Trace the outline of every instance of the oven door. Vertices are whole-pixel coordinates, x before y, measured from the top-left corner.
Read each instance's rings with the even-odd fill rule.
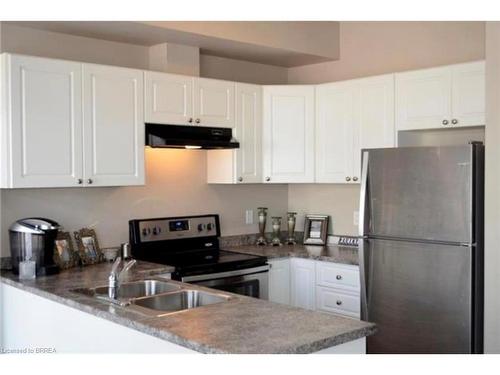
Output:
[[[233,293],[268,300],[268,277],[269,265],[268,265],[258,267],[233,271],[200,275],[186,276],[181,278],[182,282],[205,286],[211,288],[226,291]]]

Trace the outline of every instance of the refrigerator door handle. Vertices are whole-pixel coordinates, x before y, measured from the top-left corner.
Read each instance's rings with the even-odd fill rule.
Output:
[[[360,180],[361,186],[359,209],[359,216],[358,231],[359,237],[363,237],[367,235],[366,231],[367,229],[366,227],[368,223],[367,200],[368,176],[368,161],[369,155],[368,151],[362,151],[362,158],[361,181]]]
[[[359,211],[359,222],[358,226],[359,232],[359,241],[358,250],[360,274],[361,296],[361,319],[367,321],[368,319],[368,298],[367,294],[368,284],[367,286],[368,280],[367,269],[365,252],[366,252],[365,246],[367,241],[366,227],[369,223],[367,205],[368,171],[368,159],[369,155],[368,151],[362,151],[362,158],[361,181],[361,187]]]

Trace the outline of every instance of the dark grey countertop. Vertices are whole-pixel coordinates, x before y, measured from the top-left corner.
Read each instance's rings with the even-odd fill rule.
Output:
[[[357,247],[341,246],[337,245],[319,246],[295,244],[297,245],[292,245],[272,246],[268,245],[264,246],[254,245],[235,245],[223,247],[226,250],[248,254],[265,256],[269,259],[293,257],[303,258],[352,265],[358,265],[359,263]]]
[[[161,317],[152,317],[127,308],[116,306],[94,298],[72,292],[72,289],[105,285],[112,264],[107,263],[62,271],[59,275],[42,277],[28,281],[22,280],[8,271],[0,275],[1,282],[20,289],[116,323],[202,353],[311,353],[370,335],[375,332],[375,325],[353,319],[311,311],[238,295],[228,302],[201,307]],[[171,272],[172,267],[139,261],[126,278],[130,280],[153,278],[159,274]],[[202,287],[178,283],[191,289],[207,289]]]

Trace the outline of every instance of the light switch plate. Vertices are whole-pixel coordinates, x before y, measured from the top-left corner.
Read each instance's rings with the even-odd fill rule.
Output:
[[[356,226],[360,225],[359,224],[359,211],[354,211],[353,214],[353,224]]]
[[[249,209],[245,211],[245,223],[248,224],[253,224],[254,220],[253,221],[253,216],[254,214],[252,209]]]

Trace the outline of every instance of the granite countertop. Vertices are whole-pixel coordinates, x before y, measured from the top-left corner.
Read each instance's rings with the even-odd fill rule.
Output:
[[[267,245],[263,246],[255,245],[237,245],[227,246],[223,249],[227,250],[254,255],[265,256],[270,259],[293,257],[313,259],[323,261],[352,265],[358,265],[359,263],[357,247],[333,245],[323,246],[295,244],[297,245],[289,245],[275,246]]]
[[[62,271],[59,275],[41,277],[30,281],[20,280],[10,272],[3,272],[0,277],[1,282],[23,290],[116,323],[202,353],[311,353],[370,335],[376,331],[374,324],[353,319],[306,310],[239,295],[233,295],[234,299],[224,303],[205,306],[160,317],[153,317],[125,307],[117,306],[82,294],[74,293],[72,289],[105,285],[112,264],[107,263]],[[172,267],[139,261],[129,274],[127,280],[137,280],[146,278],[154,278],[161,274],[173,271]],[[208,289],[203,287],[171,281],[189,289]]]

